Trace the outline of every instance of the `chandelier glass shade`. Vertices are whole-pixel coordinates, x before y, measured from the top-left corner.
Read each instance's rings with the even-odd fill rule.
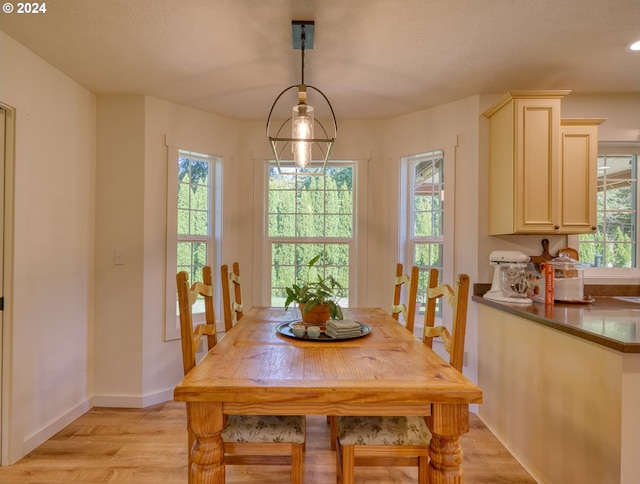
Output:
[[[284,151],[289,145],[297,173],[301,173],[309,175],[323,175],[337,134],[337,125],[333,108],[324,93],[313,86],[306,85],[304,81],[304,54],[306,45],[313,47],[314,25],[312,21],[292,21],[293,47],[301,49],[301,62],[302,79],[299,85],[289,86],[278,95],[271,108],[267,122],[266,131],[278,169],[282,172],[282,156],[289,153]],[[297,104],[293,106],[290,117],[281,124],[277,130],[273,129],[271,123],[273,114],[280,100],[285,93],[293,89],[297,89]],[[332,118],[329,127],[329,132],[325,127],[315,116],[315,109],[307,103],[307,95],[308,89],[319,93],[328,106]],[[285,137],[290,123],[291,137]]]

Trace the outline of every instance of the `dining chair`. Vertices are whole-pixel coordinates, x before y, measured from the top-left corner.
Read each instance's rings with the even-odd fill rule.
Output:
[[[428,450],[432,436],[429,430],[430,416],[368,417],[337,417],[338,433],[336,440],[336,453],[337,483],[354,484],[355,466],[418,466],[418,484],[428,484]],[[446,284],[438,284],[438,269],[430,269],[429,286],[427,290],[427,319],[431,317],[430,321],[425,320],[423,343],[431,348],[433,337],[442,337],[452,366],[462,373],[469,285],[469,277],[465,274],[459,274],[456,279],[455,290]],[[451,333],[442,325],[434,326],[437,302],[438,298],[443,298],[453,307],[452,326]]]
[[[232,266],[232,270],[230,273],[227,264],[221,266],[221,282],[225,331],[229,331],[233,325],[243,317],[243,311],[239,264],[240,263],[234,262]],[[231,300],[231,293],[230,286],[233,286],[234,301]]]
[[[228,415],[222,434],[225,452],[224,465],[291,465],[291,484],[302,484],[304,454],[306,438],[305,416],[298,416]],[[184,374],[186,374],[196,366],[196,356],[202,336],[207,335],[209,351],[217,342],[215,327],[215,315],[213,301],[213,287],[211,283],[211,268],[206,265],[203,269],[203,282],[196,282],[189,287],[187,272],[181,271],[176,276],[182,345]],[[205,312],[205,323],[193,325],[193,306],[199,295],[204,300]],[[191,466],[191,452],[194,442],[194,435],[188,430],[189,470]]]
[[[394,281],[394,294],[391,314],[393,318],[399,321],[399,315],[403,313],[405,328],[413,334],[414,329],[415,315],[417,307],[417,295],[419,279],[419,267],[413,266],[410,275],[403,273],[403,263],[396,263],[396,273]],[[327,421],[330,427],[330,447],[332,451],[336,451],[336,440],[338,433],[338,424],[336,416],[327,416]],[[403,285],[407,290],[407,305],[401,302]]]
[[[416,309],[417,305],[417,296],[419,277],[419,270],[417,266],[413,266],[411,270],[411,276],[403,272],[403,264],[397,262],[394,290],[394,296],[391,314],[393,318],[399,321],[399,316],[402,312],[406,329],[413,333]],[[406,289],[407,295],[406,300],[406,304],[401,302],[402,289],[404,285]]]
[[[201,338],[206,335],[208,351],[217,344],[217,338],[213,300],[213,287],[211,283],[211,269],[208,265],[202,268],[203,282],[195,282],[190,288],[188,284],[188,274],[184,271],[179,272],[176,277],[178,297],[178,305],[180,324],[181,342],[184,374],[186,375],[196,364],[196,355],[199,350]],[[192,306],[200,295],[203,299],[205,311],[205,322],[193,326]]]

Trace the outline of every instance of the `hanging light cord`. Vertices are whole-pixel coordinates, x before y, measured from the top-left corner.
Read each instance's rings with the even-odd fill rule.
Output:
[[[301,77],[301,84],[303,85],[305,84],[304,79],[304,69],[305,63],[304,65],[305,55],[305,42],[306,36],[305,31],[305,27],[303,24],[301,27],[301,60],[302,58],[301,66],[302,70]]]

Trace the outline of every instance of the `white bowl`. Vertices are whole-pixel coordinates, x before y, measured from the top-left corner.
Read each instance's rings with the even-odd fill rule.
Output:
[[[505,294],[514,298],[531,298],[534,294],[536,286],[540,278],[540,274],[534,271],[529,271],[519,268],[514,268],[507,266],[501,268],[500,273],[500,285]]]

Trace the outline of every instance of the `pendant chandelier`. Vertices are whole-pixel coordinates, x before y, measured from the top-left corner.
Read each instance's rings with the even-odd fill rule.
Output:
[[[301,83],[284,89],[277,97],[272,106],[267,120],[266,131],[278,169],[282,173],[281,161],[285,148],[290,145],[293,159],[296,169],[296,173],[308,175],[323,175],[337,134],[337,124],[333,109],[328,99],[323,92],[313,86],[305,84],[304,74],[305,48],[312,49],[314,38],[314,21],[292,21],[292,28],[293,48],[301,51]],[[285,93],[297,87],[297,105],[293,106],[292,115],[280,125],[279,129],[272,134],[271,119],[278,102]],[[313,90],[320,94],[328,106],[332,118],[330,131],[314,116],[314,108],[307,103],[307,90]],[[321,164],[312,165],[316,152],[315,161],[323,160]],[[291,137],[286,137],[285,133],[291,129]],[[302,171],[310,168],[314,170]],[[314,169],[321,166],[320,170]]]

